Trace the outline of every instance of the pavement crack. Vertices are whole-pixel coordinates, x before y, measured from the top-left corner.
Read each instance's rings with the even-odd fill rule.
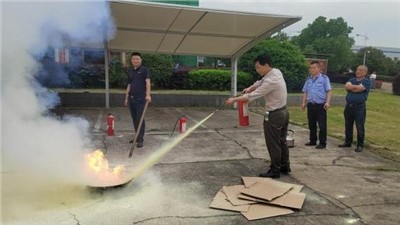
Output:
[[[324,198],[328,201],[335,205],[338,205],[331,199],[333,199],[338,202],[342,205],[347,209],[351,211],[353,213],[352,217],[353,216],[359,220],[362,224],[366,224],[362,219],[362,217],[350,206],[341,201],[340,200],[333,197],[327,194],[321,192],[309,187],[309,186],[292,176],[291,176],[296,182],[308,188],[313,191],[317,194]]]
[[[343,158],[347,157],[352,158],[354,158],[354,156],[350,155],[344,155],[342,156],[338,156],[336,159],[332,160],[332,164],[335,165],[337,164],[335,163]]]
[[[373,204],[375,203],[367,204],[363,204],[351,206],[354,208],[358,207],[373,206],[378,206],[393,205],[400,205],[400,202],[394,202],[392,203],[377,203]]]
[[[223,134],[220,130],[216,129],[215,130],[216,132],[222,136],[229,139],[230,140],[234,142],[243,149],[246,150],[248,157],[253,159],[254,157],[251,155],[250,150],[241,143],[238,141],[232,138],[227,135]]]
[[[162,219],[174,218],[177,219],[203,219],[207,218],[222,217],[233,217],[242,216],[239,214],[223,214],[223,215],[205,216],[166,216],[154,217],[145,219],[138,221],[133,222],[132,225],[140,224],[148,221]]]
[[[77,219],[76,215],[70,212],[67,212],[72,216],[73,216],[74,219],[77,223],[77,225],[81,225],[79,220]]]

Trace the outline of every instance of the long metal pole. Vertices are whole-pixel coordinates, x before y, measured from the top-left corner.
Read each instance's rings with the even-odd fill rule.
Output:
[[[104,64],[105,70],[105,106],[107,109],[110,108],[109,97],[109,57],[107,32],[107,24],[105,21],[104,26],[104,56],[105,60]]]
[[[237,69],[238,59],[237,57],[235,58],[231,58],[231,96],[236,96],[237,94],[237,74],[238,70]],[[234,108],[238,107],[237,106],[236,102],[234,105]]]

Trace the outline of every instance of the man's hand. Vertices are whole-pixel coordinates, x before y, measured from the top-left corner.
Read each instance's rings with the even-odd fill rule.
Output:
[[[225,101],[225,105],[229,105],[233,104],[236,100],[236,98],[234,97],[232,97],[230,98]]]
[[[128,99],[126,98],[124,102],[124,106],[127,107],[128,105]]]
[[[304,103],[302,103],[301,108],[302,111],[305,111],[306,104]]]
[[[247,87],[249,88],[245,88],[242,92],[243,93],[250,93],[251,91],[251,87]]]
[[[146,101],[150,103],[151,103],[151,96],[149,95],[146,96]]]
[[[324,105],[324,109],[327,111],[330,107],[330,104],[329,103],[325,103]]]

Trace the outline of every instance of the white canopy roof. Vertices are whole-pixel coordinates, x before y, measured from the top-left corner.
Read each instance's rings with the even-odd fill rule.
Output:
[[[114,17],[116,26],[116,37],[108,42],[108,49],[112,51],[135,51],[153,53],[160,53],[180,55],[190,55],[224,57],[231,58],[237,57],[244,53],[260,41],[267,37],[300,20],[301,17],[292,16],[272,15],[227,11],[204,9],[196,7],[125,1],[110,1],[112,17]]]

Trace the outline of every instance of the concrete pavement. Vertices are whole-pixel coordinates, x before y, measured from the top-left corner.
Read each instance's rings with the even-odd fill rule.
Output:
[[[250,113],[250,127],[238,127],[237,110],[221,110],[172,150],[153,167],[140,177],[124,187],[101,191],[92,191],[83,188],[71,194],[85,196],[76,201],[54,202],[53,207],[37,209],[33,215],[21,215],[8,218],[3,224],[78,224],[82,225],[119,224],[246,224],[375,224],[383,225],[400,224],[400,164],[382,158],[366,150],[361,153],[355,153],[353,149],[343,149],[336,147],[342,141],[329,137],[326,151],[304,146],[307,140],[308,130],[295,126],[290,126],[295,132],[295,147],[290,149],[292,172],[291,176],[284,176],[279,180],[305,185],[304,191],[307,195],[303,208],[291,215],[248,222],[241,214],[212,209],[208,207],[216,192],[225,185],[241,184],[240,176],[256,176],[267,169],[269,158],[266,148],[262,130],[262,116]],[[106,149],[106,155],[111,165],[124,164],[128,170],[138,165],[151,153],[157,150],[170,139],[169,135],[178,117],[183,114],[188,115],[188,128],[207,116],[214,110],[209,108],[159,108],[149,107],[146,119],[145,147],[135,150],[133,159],[128,158],[129,145],[128,141],[133,137],[132,126],[128,110],[124,108],[102,109],[61,109],[61,113],[79,115],[88,119],[91,124],[93,142],[96,148]],[[105,135],[105,116],[110,112],[116,117],[116,135],[111,137]]]

